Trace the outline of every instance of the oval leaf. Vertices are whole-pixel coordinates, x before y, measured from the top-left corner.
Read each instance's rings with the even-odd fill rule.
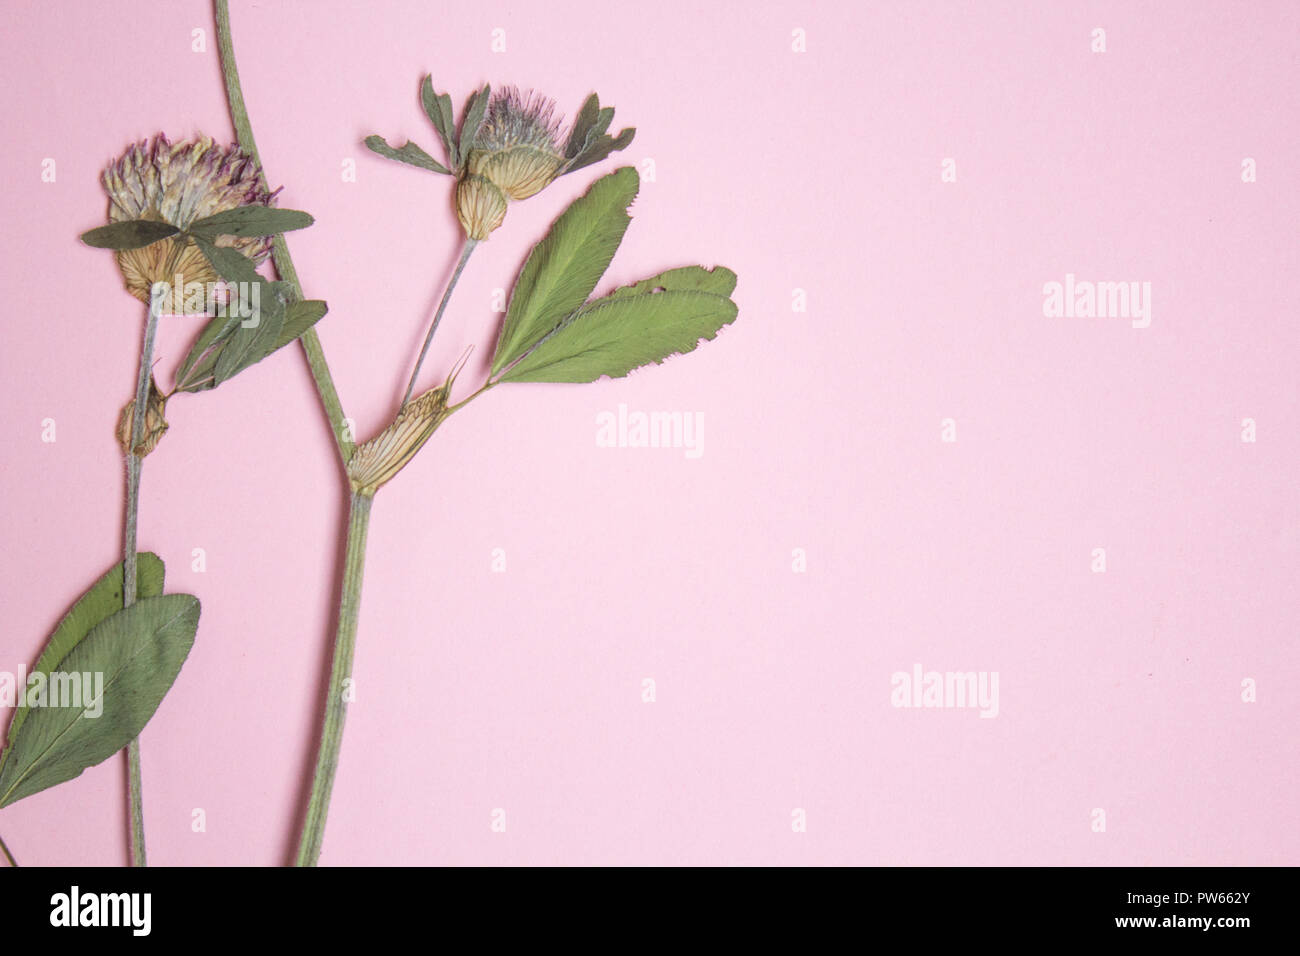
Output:
[[[210,241],[221,235],[240,237],[255,237],[270,236],[304,228],[313,224],[314,219],[310,214],[297,210],[274,208],[258,205],[247,205],[218,213],[193,223],[187,230],[189,234],[203,237]]]
[[[31,708],[12,745],[12,753],[0,773],[0,807],[75,777],[121,750],[141,732],[174,682],[192,646],[201,609],[197,599],[187,594],[148,597],[98,623],[64,659],[45,690],[45,705]]]
[[[253,284],[266,281],[256,270],[256,264],[237,250],[227,246],[216,246],[211,241],[195,236],[195,243],[220,277],[228,282]]]
[[[74,604],[61,620],[48,640],[31,672],[47,674],[55,670],[77,644],[84,639],[91,629],[123,607],[123,564],[119,562],[92,585]],[[160,595],[163,591],[165,568],[161,559],[153,552],[137,552],[137,599]],[[11,745],[30,710],[21,701],[11,719],[7,740]],[[5,759],[10,751],[6,748]]]
[[[150,220],[133,220],[110,224],[90,230],[81,236],[81,240],[92,247],[119,250],[129,250],[143,247],[178,234],[178,228],[166,222]]]
[[[583,309],[550,334],[499,379],[505,382],[549,382],[588,383],[606,375],[614,379],[651,362],[662,362],[668,355],[693,351],[701,338],[711,340],[722,326],[734,321],[738,306],[725,296],[695,291],[663,291],[603,299]]]
[[[608,266],[631,220],[626,210],[636,196],[640,180],[633,167],[623,167],[599,179],[558,218],[546,236],[532,249],[513,289],[491,369],[494,375],[510,364],[583,305]]]
[[[737,275],[726,267],[718,266],[711,270],[698,266],[689,266],[669,270],[627,286],[617,288],[604,298],[610,299],[656,291],[698,291],[728,296],[735,290]]]
[[[282,329],[275,345],[277,349],[295,340],[327,314],[328,306],[324,300],[298,300],[287,305]]]

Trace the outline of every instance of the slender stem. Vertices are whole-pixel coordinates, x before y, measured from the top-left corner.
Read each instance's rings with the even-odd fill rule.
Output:
[[[263,170],[242,92],[230,29],[228,0],[213,0],[221,65],[232,120],[240,146],[254,158]],[[330,422],[341,459],[346,464],[354,453],[355,445],[317,333],[313,327],[299,337],[320,400]],[[298,300],[303,298],[302,287],[283,235],[276,235],[272,242],[272,258],[279,277],[289,284]]]
[[[332,666],[322,725],[317,762],[295,865],[300,866],[316,866],[320,856],[333,784],[338,763],[350,690],[347,685],[351,677],[364,569],[365,551],[372,497],[354,492],[351,497],[344,569]]]
[[[143,459],[134,452],[143,441],[152,376],[152,359],[158,323],[158,310],[161,290],[156,288],[151,293],[137,376],[129,449],[126,456],[126,475],[127,479],[123,544],[123,607],[128,608],[135,602],[137,595],[137,535],[140,489]],[[128,800],[130,820],[130,860],[132,866],[147,866],[143,811],[140,743],[137,738],[130,741],[127,748],[128,768]]]
[[[495,386],[500,382],[487,381],[474,392],[461,401],[450,406],[447,409],[448,414],[459,410]]]
[[[426,357],[435,333],[462,272],[478,241],[466,237],[464,242],[459,260],[445,290],[420,352],[402,401],[402,406],[406,405],[411,397],[423,363]]]
[[[11,867],[17,868],[19,865],[2,838],[0,838],[0,849]]]
[[[138,738],[131,740],[127,747],[128,769],[128,796],[130,816],[131,854],[131,866],[136,867],[147,867],[147,860],[143,810],[142,785],[142,768],[140,742]]]

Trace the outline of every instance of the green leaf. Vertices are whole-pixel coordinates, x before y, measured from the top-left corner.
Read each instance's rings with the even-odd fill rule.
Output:
[[[237,250],[227,246],[218,246],[207,240],[200,237],[194,237],[195,243],[221,278],[230,283],[254,284],[268,281],[256,272],[256,264]]]
[[[253,237],[270,236],[307,227],[313,224],[314,218],[306,212],[255,205],[249,205],[221,212],[193,223],[187,231],[190,235],[199,236],[211,241],[220,235],[240,237]]]
[[[267,283],[256,304],[250,303],[250,309],[257,318],[257,324],[246,326],[240,322],[223,346],[214,366],[214,385],[219,385],[250,366],[262,360],[277,348],[286,317],[286,304],[283,298],[282,283]]]
[[[485,115],[490,100],[491,90],[490,84],[486,84],[481,90],[471,94],[467,101],[462,117],[462,123],[458,141],[458,155],[461,163],[465,162],[469,151],[472,148]]]
[[[444,174],[451,175],[451,171],[424,151],[420,147],[409,141],[400,149],[394,149],[381,137],[377,135],[372,135],[366,138],[365,143],[372,151],[391,159],[428,170]]]
[[[621,131],[617,137],[610,137],[607,132],[615,111],[613,107],[600,107],[597,95],[593,93],[584,103],[575,120],[564,152],[569,161],[564,170],[566,174],[593,164],[607,157],[611,152],[621,150],[631,143],[635,134],[635,128],[628,128]]]
[[[633,167],[623,167],[598,180],[559,217],[544,238],[531,250],[512,292],[492,366],[493,375],[509,365],[584,303],[608,266],[631,220],[626,210],[637,194],[640,179]]]
[[[223,350],[226,342],[243,320],[237,308],[238,300],[233,297],[224,314],[215,315],[204,327],[177,373],[178,390],[194,393],[212,388],[218,383],[213,378],[216,362]],[[253,262],[232,248],[216,246],[202,239],[195,239],[196,243],[220,277],[228,282],[244,283],[247,288],[257,283],[259,290],[259,300],[270,284],[257,271]]]
[[[114,223],[93,229],[85,233],[79,238],[91,247],[119,250],[129,250],[143,247],[175,235],[179,232],[178,228],[166,222],[150,220],[134,220]]]
[[[575,118],[565,152],[566,157],[571,159],[577,156],[586,145],[588,134],[595,122],[600,111],[598,96],[593,92],[586,100]]]
[[[505,382],[592,382],[603,376],[620,377],[638,367],[696,349],[700,339],[712,340],[722,326],[734,321],[738,311],[734,302],[725,296],[701,291],[663,291],[608,297],[583,308],[543,340],[500,378]]]
[[[224,315],[216,315],[206,324],[176,374],[177,390],[194,393],[215,387],[215,382],[210,380],[222,345],[227,337],[234,331],[240,320],[238,316],[228,313]]]
[[[93,584],[73,605],[52,633],[30,673],[50,674],[92,628],[123,608],[123,564],[119,562]],[[137,552],[137,599],[162,594],[165,568],[160,558],[152,552]],[[9,728],[7,742],[11,746],[30,711],[23,701],[15,710]],[[1,769],[10,752],[8,746],[0,763]]]
[[[604,107],[599,110],[594,123],[586,138],[586,146],[590,146],[607,132],[616,110],[612,107]]]
[[[47,706],[33,707],[13,740],[11,754],[0,771],[0,807],[78,776],[81,772],[115,754],[141,733],[175,680],[193,644],[200,613],[199,601],[188,594],[147,597],[99,622],[59,663],[57,679],[46,687]],[[74,675],[79,675],[78,688],[83,691],[76,706],[53,706],[55,690]]]
[[[626,286],[619,287],[606,296],[605,300],[658,291],[700,291],[729,297],[736,287],[737,275],[726,267],[718,266],[711,270],[698,266],[689,266],[670,270]]]
[[[440,135],[453,169],[460,165],[459,153],[456,142],[456,130],[450,96],[446,94],[435,94],[432,84],[431,76],[426,76],[422,82],[420,91],[421,103],[424,110]]]
[[[565,175],[603,160],[613,152],[625,149],[632,141],[636,132],[635,128],[625,128],[617,136],[612,138],[607,135],[602,135],[594,139],[577,157],[573,159],[565,169]]]
[[[253,262],[233,248],[214,245],[196,236],[194,241],[221,278],[236,285],[226,312],[240,319],[221,341],[212,372],[212,387],[219,385],[239,372],[264,358],[275,350],[285,321],[286,291],[288,287],[285,283],[271,282],[258,274]],[[246,325],[255,315],[257,324]]]
[[[287,304],[283,325],[275,347],[277,349],[295,340],[322,318],[329,311],[326,302],[319,300],[300,300]]]

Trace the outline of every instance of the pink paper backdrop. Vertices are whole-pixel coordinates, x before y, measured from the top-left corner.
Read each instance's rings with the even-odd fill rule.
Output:
[[[366,438],[390,417],[459,239],[446,179],[381,160],[360,145],[368,133],[436,146],[415,94],[426,71],[458,102],[484,81],[542,88],[570,115],[593,88],[639,131],[632,148],[520,205],[471,262],[426,370],[432,384],[468,344],[478,347],[463,385],[481,374],[497,319],[492,300],[563,205],[619,162],[641,167],[644,186],[609,279],[622,282],[685,263],[725,264],[739,273],[739,321],[693,355],[598,385],[502,387],[452,419],[374,506],[352,705],[323,859],[324,864],[1296,864],[1297,708],[1297,262],[1300,16],[1294,3],[498,3],[413,3],[236,2],[232,16],[246,96],[271,181],[318,223],[290,240],[307,292],[332,306],[319,330],[345,406]],[[154,134],[231,136],[208,4],[9,3],[3,37],[3,377],[0,381],[5,527],[0,670],[23,671],[70,602],[117,558],[123,477],[112,429],[133,380],[143,310],[123,292],[111,256],[76,241],[105,215],[98,171],[132,141]],[[140,543],[168,561],[168,587],[200,596],[203,616],[193,654],[143,739],[150,861],[161,864],[277,864],[285,861],[311,762],[339,567],[345,487],[300,350],[293,347],[210,393],[170,403],[171,432],[146,464]],[[124,863],[124,760],[115,757],[74,781],[0,811],[0,832],[24,864]],[[1066,278],[1150,282],[1152,322],[1044,316],[1044,285]],[[922,669],[999,674],[999,712],[893,707],[891,676]],[[619,408],[703,416],[703,451],[599,447],[596,418]],[[174,368],[191,327],[164,330],[160,367]]]

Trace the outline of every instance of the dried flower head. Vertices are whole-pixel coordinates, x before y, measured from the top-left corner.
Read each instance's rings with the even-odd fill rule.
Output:
[[[531,92],[525,94],[511,86],[493,93],[482,123],[465,153],[464,165],[457,189],[457,213],[468,237],[477,240],[485,239],[503,222],[508,202],[529,198],[547,186],[562,172],[566,162],[560,134],[561,122],[555,115],[554,100]]]
[[[245,205],[271,205],[276,194],[269,191],[258,163],[238,146],[222,147],[206,136],[173,144],[161,133],[151,141],[138,142],[104,170],[102,180],[110,199],[109,223],[142,219],[166,222],[182,230],[200,219]],[[141,301],[148,302],[154,282],[214,283],[219,277],[191,239],[180,237],[155,242],[139,248],[116,252],[127,290]],[[270,249],[270,237],[220,237],[215,244],[232,247],[258,262]],[[174,311],[184,311],[180,301],[174,302]]]
[[[553,100],[534,92],[523,93],[516,87],[506,87],[492,94],[483,117],[470,142],[461,144],[462,162],[456,196],[457,215],[469,239],[483,240],[503,222],[508,202],[524,200],[536,194],[560,176],[597,161],[631,142],[635,131],[627,128],[614,138],[605,133],[615,111],[611,107],[601,109],[594,93],[584,104],[567,136],[561,134],[562,125]]]
[[[561,123],[555,116],[555,102],[535,93],[521,94],[515,87],[508,87],[492,96],[483,122],[467,155],[467,173],[487,178],[513,201],[523,200],[536,194],[558,176],[565,162],[559,134]]]

